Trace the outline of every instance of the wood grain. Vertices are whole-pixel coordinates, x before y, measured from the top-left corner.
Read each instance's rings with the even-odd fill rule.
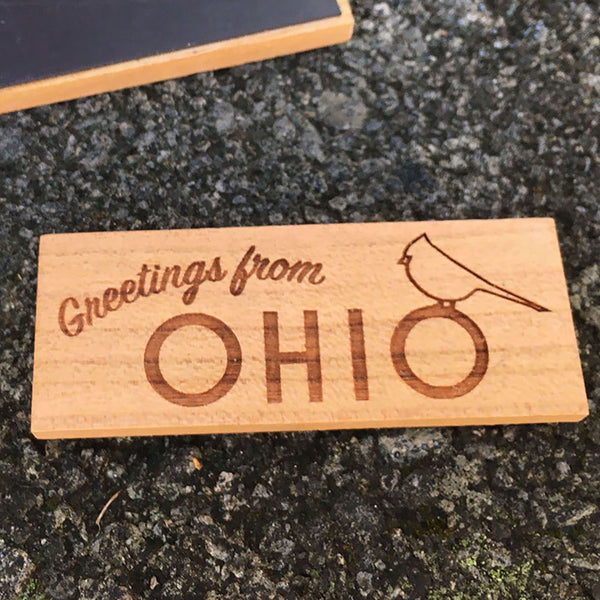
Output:
[[[587,416],[588,407],[556,232],[552,219],[518,219],[514,220],[358,224],[46,235],[40,242],[32,414],[32,432],[41,438],[240,432],[377,427],[455,425],[573,421]]]
[[[340,16],[333,17],[221,41],[91,69],[0,89],[0,114],[126,88],[267,59],[344,42],[351,38],[354,23],[349,0],[337,0],[341,12]]]

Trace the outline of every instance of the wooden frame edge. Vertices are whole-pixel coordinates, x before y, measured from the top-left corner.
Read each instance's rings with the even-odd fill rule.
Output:
[[[137,86],[268,59],[345,42],[351,39],[354,23],[349,0],[337,0],[342,15],[320,20],[257,33],[205,45],[147,57],[0,89],[0,114],[56,103]]]
[[[279,433],[297,431],[327,431],[350,430],[408,428],[455,427],[479,427],[560,423],[573,423],[580,422],[589,415],[589,409],[583,408],[566,414],[513,417],[498,416],[474,417],[462,418],[458,417],[442,420],[435,418],[429,419],[425,418],[384,421],[375,420],[358,426],[355,422],[321,423],[317,422],[286,426],[282,424],[226,425],[219,427],[187,426],[171,427],[169,433],[165,435],[163,427],[143,427],[135,428],[119,427],[99,429],[76,428],[60,430],[38,426],[32,423],[31,432],[36,439],[74,439],[120,437],[142,437],[172,435],[206,435]]]

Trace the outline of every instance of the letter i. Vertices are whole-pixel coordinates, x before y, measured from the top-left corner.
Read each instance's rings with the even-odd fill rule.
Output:
[[[158,275],[161,268],[159,265],[154,265],[154,270],[151,275],[151,279],[149,291],[151,293],[157,294],[161,291],[158,287]]]
[[[348,309],[348,320],[350,336],[350,343],[355,396],[357,401],[365,401],[369,400],[368,378],[367,368],[363,320],[361,309]]]

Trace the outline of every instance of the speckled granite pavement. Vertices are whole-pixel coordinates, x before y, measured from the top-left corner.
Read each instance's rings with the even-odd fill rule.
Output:
[[[387,3],[354,2],[357,24],[354,41],[344,46],[0,117],[0,600],[65,599],[397,598],[433,600],[565,598],[571,600],[600,599],[600,355],[600,171],[598,141],[600,113],[600,21],[596,3],[556,1],[401,0]],[[591,407],[591,417],[576,425],[342,432],[42,442],[29,435],[29,419],[38,235],[48,232],[358,221],[509,217],[550,215],[557,219]],[[95,521],[107,499],[122,490],[97,527]]]

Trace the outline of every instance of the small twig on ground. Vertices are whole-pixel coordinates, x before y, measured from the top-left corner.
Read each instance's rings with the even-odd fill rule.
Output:
[[[99,514],[95,522],[98,527],[100,527],[100,522],[109,507],[114,500],[118,497],[121,492],[121,489],[114,494],[113,495],[106,503]]]

